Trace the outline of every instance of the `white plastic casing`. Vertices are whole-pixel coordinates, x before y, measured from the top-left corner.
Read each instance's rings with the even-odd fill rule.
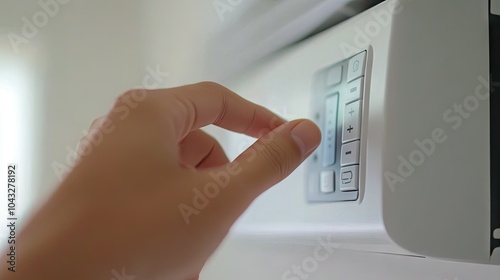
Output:
[[[298,168],[291,176],[258,198],[233,228],[232,234],[247,238],[265,238],[281,242],[302,243],[314,243],[317,237],[327,237],[344,248],[376,252],[402,254],[486,263],[500,263],[500,248],[490,255],[489,100],[478,98],[487,93],[489,70],[488,0],[423,0],[407,1],[387,1],[295,46],[278,53],[229,83],[230,88],[247,98],[270,108],[287,118],[313,118],[311,107],[313,78],[316,72],[364,50],[368,51],[364,91],[360,156],[360,193],[357,201],[343,202],[309,203],[306,199],[306,163]],[[435,143],[435,149],[426,153],[414,142],[432,138],[433,132],[443,143]],[[234,156],[248,140],[240,136],[231,136],[231,152]],[[412,172],[397,171],[402,159],[414,162]],[[455,113],[456,106],[465,106],[467,114]],[[389,181],[388,174],[399,175],[399,182]],[[419,160],[416,150],[425,157]]]

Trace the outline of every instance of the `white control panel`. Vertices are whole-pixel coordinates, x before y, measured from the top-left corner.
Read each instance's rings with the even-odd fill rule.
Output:
[[[313,160],[309,162],[309,169],[308,200],[314,202],[349,201],[357,200],[359,196],[359,171],[361,134],[364,87],[365,83],[367,51],[363,51],[351,57],[328,67],[317,72],[314,79],[313,108],[318,126],[322,129],[323,138],[322,143],[313,156]]]

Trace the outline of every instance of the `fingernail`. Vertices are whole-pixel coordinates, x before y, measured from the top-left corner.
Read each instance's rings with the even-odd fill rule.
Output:
[[[291,131],[291,135],[294,140],[300,149],[302,154],[302,155],[306,155],[313,151],[320,143],[321,139],[321,134],[317,126],[312,123],[313,122],[307,121],[303,121],[295,126]]]

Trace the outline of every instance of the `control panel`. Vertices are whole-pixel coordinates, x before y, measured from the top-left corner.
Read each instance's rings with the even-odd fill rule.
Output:
[[[313,110],[316,123],[321,129],[323,138],[320,146],[312,156],[308,164],[308,173],[307,196],[309,201],[316,202],[351,201],[358,200],[359,194],[360,149],[363,103],[366,69],[367,52],[363,51],[352,57],[321,70],[317,72],[314,78]]]

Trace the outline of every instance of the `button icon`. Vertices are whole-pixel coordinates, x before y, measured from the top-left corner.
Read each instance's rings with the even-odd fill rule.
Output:
[[[362,105],[360,101],[356,101],[346,105],[344,110],[343,131],[342,139],[343,143],[349,142],[353,140],[357,140],[360,139],[361,113],[361,105]]]
[[[358,190],[359,165],[352,165],[345,167],[341,168],[340,173],[340,188],[338,188],[342,191],[354,191]]]
[[[347,171],[342,172],[341,178],[342,180],[342,184],[348,184],[352,182],[353,175],[352,171],[349,170]]]
[[[363,99],[362,95],[363,95],[364,78],[363,77],[355,80],[347,84],[347,87],[346,92],[344,96],[344,102],[347,104],[357,100]]]
[[[353,71],[357,71],[359,68],[359,60],[356,60],[354,63],[353,67]]]
[[[353,129],[352,125],[349,125],[349,128],[347,129],[348,133],[351,133]]]
[[[359,164],[359,160],[360,142],[359,140],[351,142],[350,142],[341,146],[341,166],[345,166],[350,165]]]
[[[365,65],[366,51],[365,51],[356,55],[349,60],[348,67],[348,73],[347,78],[348,82],[358,78],[364,76],[365,69]]]

